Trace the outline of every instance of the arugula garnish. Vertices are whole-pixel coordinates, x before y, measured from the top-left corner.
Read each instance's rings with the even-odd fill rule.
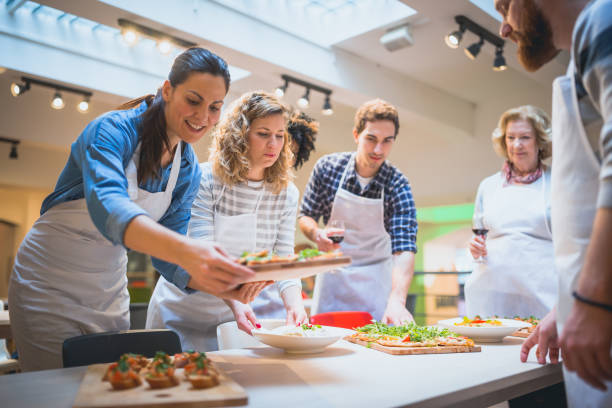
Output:
[[[380,322],[374,321],[372,323],[355,329],[356,331],[373,335],[394,336],[392,337],[404,338],[410,335],[410,341],[419,342],[436,338],[441,337],[457,336],[456,334],[445,328],[432,327],[428,326],[419,326],[414,323],[410,323],[397,326],[390,326]]]

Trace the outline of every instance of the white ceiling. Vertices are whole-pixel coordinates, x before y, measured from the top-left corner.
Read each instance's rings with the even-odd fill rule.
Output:
[[[368,99],[380,96],[399,106],[401,120],[400,137],[390,159],[410,178],[418,205],[450,204],[471,201],[480,180],[498,169],[501,161],[492,152],[489,136],[503,110],[517,105],[531,103],[550,111],[551,80],[563,73],[568,57],[563,55],[536,74],[526,73],[517,63],[514,44],[506,43],[505,54],[509,70],[495,73],[491,68],[494,55],[492,45],[485,45],[476,61],[467,60],[461,49],[453,50],[444,45],[443,36],[455,28],[454,15],[463,14],[495,33],[499,22],[468,0],[401,0],[418,13],[407,17],[390,13],[375,28],[328,46],[305,40],[283,29],[250,17],[247,10],[235,11],[230,5],[260,6],[273,17],[275,10],[265,4],[291,0],[177,0],[171,3],[160,0],[80,0],[41,0],[41,4],[117,29],[117,18],[125,18],[205,46],[223,56],[231,65],[250,73],[233,82],[227,103],[243,92],[254,89],[272,90],[281,83],[280,74],[289,74],[333,90],[334,116],[327,118],[320,115],[322,96],[311,92],[311,107],[307,112],[321,120],[321,131],[317,145],[317,154],[354,149],[354,144],[350,135],[355,108]],[[40,37],[40,33],[20,32],[17,37],[5,10],[6,0],[0,2],[0,46],[9,51],[0,53],[0,66],[11,68],[0,76],[0,90],[23,73],[93,90],[92,114],[111,108],[121,101],[139,91],[130,91],[137,82],[150,93],[164,79],[158,68],[167,65],[159,56],[138,51],[138,58],[127,48],[111,58],[112,43],[96,49],[99,39],[95,33],[71,43],[70,37],[55,39]],[[74,110],[48,111],[44,92],[39,90],[16,100],[5,94],[0,97],[0,135],[23,140],[25,145],[65,151],[83,126],[84,117]],[[415,45],[389,53],[378,40],[388,29],[404,23],[410,23]],[[0,158],[0,174],[16,173],[15,164]],[[285,99],[291,102],[303,94],[303,88],[291,85]],[[298,176],[298,187],[303,189],[311,163]],[[467,46],[477,38],[467,32],[461,46]],[[26,65],[23,55],[29,49],[33,58]],[[0,176],[0,184],[10,183]],[[201,159],[206,150],[200,146]],[[48,168],[47,173],[62,170]]]

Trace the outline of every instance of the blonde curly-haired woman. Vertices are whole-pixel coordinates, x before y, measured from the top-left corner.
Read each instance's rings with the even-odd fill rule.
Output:
[[[193,205],[188,235],[193,238],[214,241],[236,258],[244,251],[271,250],[282,256],[293,254],[295,224],[299,192],[291,180],[292,155],[286,130],[287,108],[272,95],[261,91],[245,93],[231,105],[214,131],[209,161],[201,164],[202,176],[198,193]],[[243,285],[243,289],[253,300],[250,305],[231,300],[224,300],[203,292],[186,295],[162,277],[157,284],[149,305],[146,328],[171,328],[179,334],[183,349],[206,351],[217,350],[216,325],[235,319],[241,329],[248,333],[258,325],[257,318],[286,318],[289,325],[308,321],[301,297],[301,285],[299,280],[280,281],[272,285],[268,282],[258,282]]]
[[[483,224],[477,228],[488,230],[486,235],[474,235],[469,245],[470,252],[476,260],[484,259],[474,264],[474,269],[465,286],[467,315],[512,317],[517,316],[543,318],[556,303],[557,289],[557,275],[554,267],[552,238],[550,226],[550,170],[543,162],[552,155],[551,126],[547,113],[536,107],[527,105],[511,109],[503,113],[493,134],[492,140],[495,151],[505,159],[501,171],[483,180],[479,187],[474,208],[475,222],[480,219]]]

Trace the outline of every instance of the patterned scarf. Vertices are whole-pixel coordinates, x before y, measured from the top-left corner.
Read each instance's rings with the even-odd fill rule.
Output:
[[[530,184],[538,180],[542,175],[542,165],[540,161],[537,167],[534,171],[522,176],[517,175],[514,170],[513,165],[510,161],[506,160],[502,167],[502,171],[507,184]]]

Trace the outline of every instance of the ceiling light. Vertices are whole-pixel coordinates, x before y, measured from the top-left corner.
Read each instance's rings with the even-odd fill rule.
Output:
[[[23,83],[25,84],[11,83],[10,87],[10,91],[12,95],[12,96],[17,97],[21,95],[25,92],[30,89],[30,83],[28,82]]]
[[[274,92],[276,96],[276,97],[281,98],[283,97],[288,87],[288,81],[289,80],[285,79],[284,85],[277,87]]]
[[[507,69],[507,67],[505,59],[503,55],[503,48],[497,48],[496,51],[496,55],[494,60],[493,69],[495,71],[503,71]]]
[[[478,42],[474,43],[465,49],[464,50],[466,56],[472,60],[476,58],[480,51],[482,46],[484,43],[484,38],[483,40],[482,36]]]
[[[310,88],[306,88],[306,91],[304,95],[297,101],[297,105],[303,109],[305,109],[309,107],[309,98]]]
[[[158,41],[157,46],[158,50],[163,54],[166,55],[170,53],[172,49],[172,44],[169,40],[165,39]]]
[[[462,38],[463,34],[465,31],[465,27],[461,26],[459,30],[456,30],[452,32],[445,37],[445,42],[447,46],[454,49],[458,48]]]
[[[197,44],[144,25],[128,20],[122,18],[118,18],[117,23],[121,28],[121,32],[126,43],[131,46],[137,43],[140,37],[151,39],[157,42],[157,49],[163,54],[167,54],[171,53],[173,47],[177,47],[188,48],[196,46]]]
[[[322,111],[322,114],[326,116],[330,116],[333,114],[333,110],[330,102],[330,98],[329,95],[326,95],[326,96]]]
[[[132,28],[126,28],[122,30],[122,35],[123,39],[127,45],[131,46],[135,45],[138,41],[139,37],[137,32]]]
[[[3,137],[0,137],[0,142],[11,144],[11,146],[9,154],[9,158],[12,159],[16,159],[18,158],[18,154],[17,147],[20,142],[19,140]]]
[[[9,154],[9,158],[12,159],[18,159],[17,143],[13,143]]]
[[[77,105],[77,110],[81,113],[87,113],[89,110],[89,99],[90,98],[86,97]]]
[[[65,104],[65,103],[60,93],[56,91],[53,98],[51,102],[51,107],[54,109],[59,110],[64,108]]]

